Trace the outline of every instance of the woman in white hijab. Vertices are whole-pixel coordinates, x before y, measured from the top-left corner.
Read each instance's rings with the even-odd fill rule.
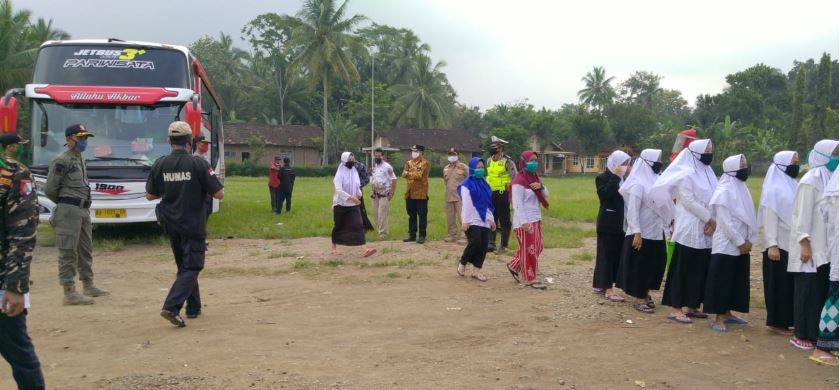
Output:
[[[717,178],[710,166],[713,159],[713,146],[710,140],[702,139],[691,142],[688,147],[681,152],[657,180],[649,192],[655,211],[665,220],[674,220],[672,239],[676,244],[667,273],[667,278],[663,294],[662,304],[673,307],[668,319],[678,323],[686,324],[693,323],[690,317],[699,318],[708,318],[699,309],[703,301],[705,284],[712,244],[711,237],[717,227],[709,203],[716,187]],[[676,208],[673,201],[676,197]]]
[[[794,273],[794,335],[789,341],[799,349],[812,350],[818,338],[819,315],[827,294],[829,285],[828,281],[830,268],[828,259],[825,252],[826,246],[826,226],[817,207],[832,173],[838,166],[838,140],[823,140],[816,143],[808,158],[809,170],[800,180],[794,202],[788,268],[788,272]]]
[[[763,228],[763,258],[762,263],[764,295],[767,314],[766,325],[768,329],[776,333],[789,336],[793,334],[790,329],[793,325],[793,274],[787,272],[791,228],[793,216],[793,206],[797,184],[796,179],[799,173],[799,155],[793,151],[781,151],[774,156],[773,161],[768,168],[763,184],[758,215],[759,226]]]
[[[649,290],[659,290],[664,274],[666,263],[666,247],[664,233],[670,222],[663,219],[655,212],[647,192],[654,184],[662,168],[661,156],[662,152],[658,149],[645,149],[635,161],[632,171],[619,190],[625,202],[625,234],[616,285],[628,295],[640,300],[633,305],[636,310],[645,313],[654,313],[655,304],[649,294]]]
[[[616,281],[624,236],[624,201],[619,191],[631,159],[627,153],[617,150],[608,157],[606,170],[597,176],[595,181],[597,193],[600,202],[599,211],[596,222],[597,240],[597,248],[596,261],[593,278],[593,290],[613,302],[620,302],[626,300],[612,290]]]
[[[703,308],[705,313],[716,314],[715,320],[709,324],[710,329],[718,333],[727,332],[726,324],[746,324],[746,321],[733,315],[732,311],[749,313],[749,282],[750,252],[753,244],[757,239],[758,228],[753,200],[746,183],[750,173],[745,156],[740,154],[726,158],[723,164],[723,173],[710,202],[718,222],[713,238],[712,253],[706,282]]]
[[[818,340],[814,352],[809,358],[821,364],[837,366],[838,360],[835,355],[838,350],[838,326],[840,326],[840,307],[838,307],[838,277],[840,273],[838,269],[838,222],[838,192],[840,192],[840,182],[838,182],[838,172],[834,171],[826,187],[819,205],[820,211],[827,230],[826,255],[830,262],[829,291],[820,315]]]
[[[361,202],[362,195],[358,171],[354,169],[355,159],[351,152],[344,152],[341,156],[341,163],[338,167],[334,180],[333,214],[334,218],[334,227],[332,231],[332,255],[341,255],[336,245],[357,246],[364,246],[362,254],[364,258],[375,254],[376,249],[366,247],[365,231],[359,206]]]

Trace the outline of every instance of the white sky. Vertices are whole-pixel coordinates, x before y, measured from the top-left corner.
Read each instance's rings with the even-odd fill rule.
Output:
[[[445,71],[463,103],[487,109],[498,103],[511,103],[526,100],[538,107],[559,108],[562,104],[577,102],[576,92],[584,86],[580,79],[595,66],[604,66],[608,76],[615,76],[615,85],[639,69],[663,75],[662,87],[680,90],[691,106],[699,93],[719,93],[725,85],[725,76],[761,62],[788,72],[794,60],[818,59],[825,50],[836,60],[840,44],[840,0],[759,1],[721,0],[689,1],[648,1],[450,0],[350,0],[351,13],[363,14],[379,24],[410,28],[432,48],[432,59],[447,61]],[[203,35],[217,36],[219,30],[238,38],[242,26],[259,14],[269,12],[294,14],[301,6],[298,0],[267,1],[245,0],[146,0],[139,2],[104,0],[13,0],[14,7],[30,9],[35,17],[53,18],[55,26],[68,32],[75,38],[98,38],[113,37],[187,45]]]

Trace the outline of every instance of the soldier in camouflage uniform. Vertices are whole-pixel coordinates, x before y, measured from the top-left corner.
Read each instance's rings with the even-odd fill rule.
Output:
[[[0,353],[11,365],[14,379],[20,389],[44,389],[45,385],[41,367],[26,327],[26,314],[29,307],[29,279],[32,254],[36,240],[35,236],[38,223],[38,203],[33,181],[29,169],[14,159],[18,144],[27,142],[15,134],[0,135],[0,142],[5,154],[0,160],[0,209],[2,246],[0,246],[0,312]]]
[[[56,204],[50,222],[55,226],[56,242],[59,253],[59,281],[64,289],[64,305],[86,305],[95,303],[91,297],[110,295],[107,291],[96,288],[93,282],[92,259],[92,229],[90,213],[91,196],[83,154],[87,146],[87,139],[94,136],[81,123],[67,127],[65,133],[68,150],[53,160],[50,166],[45,188],[45,196]],[[76,291],[74,279],[77,273],[84,286],[82,295]]]

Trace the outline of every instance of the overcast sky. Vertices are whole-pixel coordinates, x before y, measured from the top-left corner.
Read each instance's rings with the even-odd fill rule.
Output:
[[[825,50],[836,60],[840,43],[840,0],[756,1],[724,0],[687,1],[664,0],[646,1],[456,0],[350,0],[351,13],[364,15],[380,24],[409,28],[432,47],[432,59],[447,61],[445,71],[463,103],[487,109],[496,104],[527,100],[538,107],[559,108],[562,104],[577,102],[576,92],[584,86],[580,79],[595,66],[603,66],[617,84],[639,69],[663,75],[662,87],[680,90],[691,106],[699,93],[719,93],[725,85],[725,76],[761,62],[788,72],[794,60],[818,59]],[[301,5],[299,0],[266,1],[246,0],[146,0],[139,2],[104,0],[13,0],[14,7],[30,9],[35,17],[53,18],[55,26],[69,32],[73,38],[117,38],[187,45],[203,35],[217,36],[220,30],[235,37],[242,48],[248,47],[240,38],[240,28],[257,15],[268,12],[295,14]]]

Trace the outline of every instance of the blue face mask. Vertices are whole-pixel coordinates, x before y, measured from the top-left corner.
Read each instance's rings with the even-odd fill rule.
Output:
[[[524,168],[526,172],[531,173],[535,172],[537,170],[539,163],[536,161],[529,161],[525,164]]]
[[[485,168],[475,168],[472,175],[475,178],[481,179],[485,177]]]
[[[75,150],[81,153],[85,151],[87,146],[87,139],[77,139],[75,143]]]

